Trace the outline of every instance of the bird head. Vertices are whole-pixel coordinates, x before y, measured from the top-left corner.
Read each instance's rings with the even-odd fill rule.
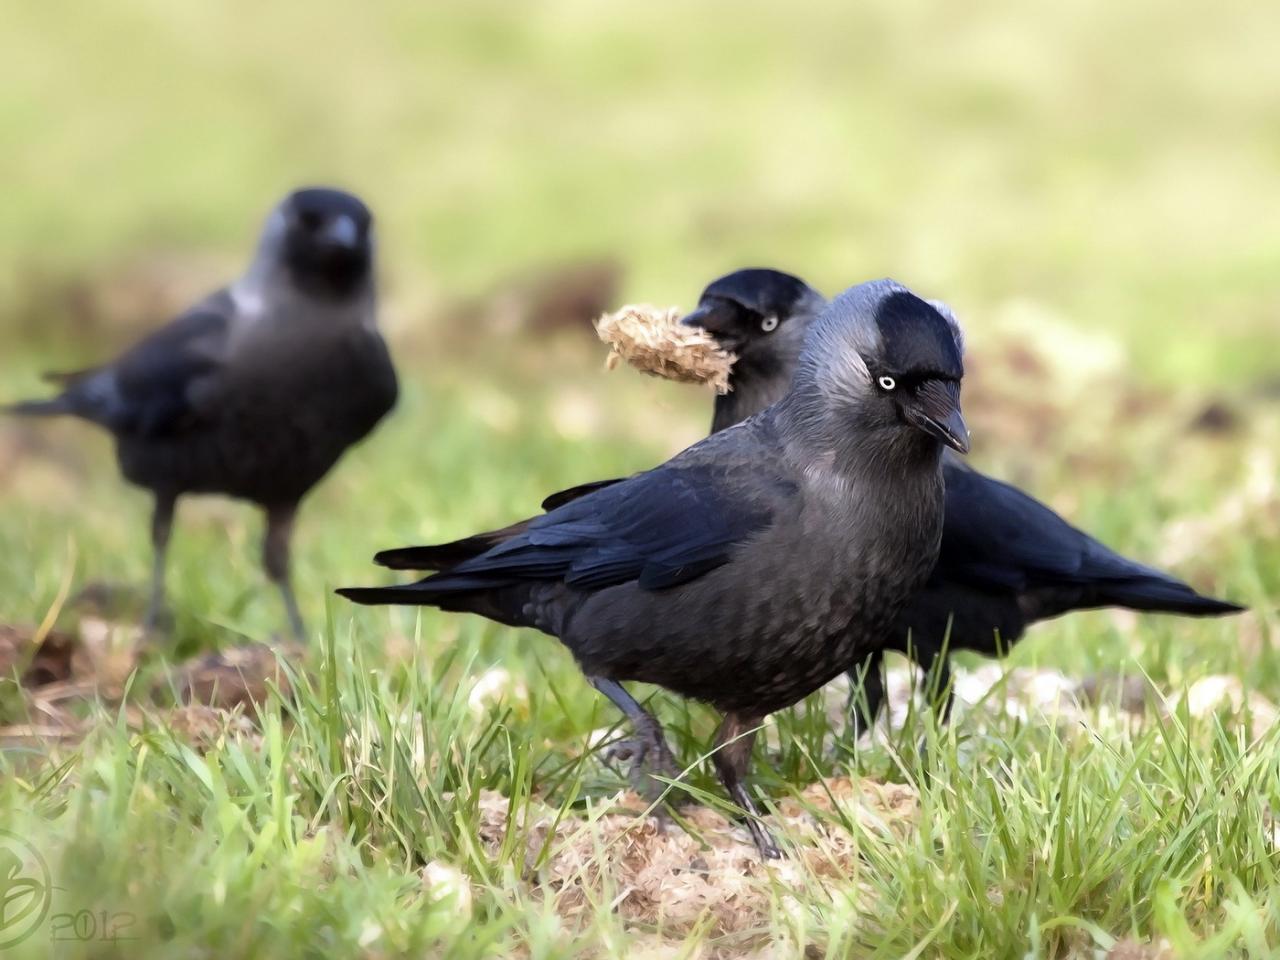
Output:
[[[775,370],[794,363],[802,347],[809,323],[827,304],[822,295],[794,276],[773,269],[753,268],[733,272],[712,282],[702,292],[696,309],[682,319],[682,324],[703,328],[726,350],[738,356],[733,375],[738,377],[748,370]]]
[[[965,454],[969,449],[969,434],[960,410],[960,385],[963,374],[963,339],[957,320],[944,303],[926,301],[893,280],[878,280],[852,287],[836,298],[813,325],[802,356],[796,384],[814,387],[832,409],[852,415],[868,431],[899,432],[906,428]]]
[[[362,201],[347,192],[328,188],[303,188],[290,193],[278,207],[269,223],[264,243],[274,247],[293,285],[307,293],[341,299],[363,290],[372,274],[374,243],[372,214]]]

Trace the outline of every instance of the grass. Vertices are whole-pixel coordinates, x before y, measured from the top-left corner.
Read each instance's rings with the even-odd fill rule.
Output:
[[[821,5],[805,15],[769,6],[616,10],[565,0],[516,16],[496,3],[454,9],[406,3],[321,13],[196,9],[139,0],[109,8],[29,5],[6,20],[0,173],[12,189],[0,225],[1,398],[36,391],[38,370],[95,359],[154,317],[119,317],[83,330],[67,314],[69,283],[101,290],[127,265],[176,254],[235,264],[267,203],[297,180],[330,179],[357,187],[380,213],[390,329],[406,385],[397,416],[342,464],[303,508],[296,576],[313,637],[293,698],[272,698],[251,726],[193,743],[166,720],[165,661],[277,632],[283,613],[257,568],[259,525],[248,508],[210,499],[182,504],[169,574],[177,620],[170,648],[148,654],[126,696],[81,703],[86,735],[61,745],[21,739],[0,750],[0,826],[39,849],[57,886],[52,917],[8,956],[740,956],[982,957],[1152,955],[1163,940],[1176,957],[1266,956],[1280,949],[1280,864],[1271,819],[1280,802],[1280,735],[1263,720],[1280,695],[1275,639],[1280,560],[1275,341],[1274,127],[1263,122],[1276,77],[1276,16],[1267,9],[1140,3],[1117,10],[987,4],[963,14],[917,4]],[[981,709],[940,730],[926,711],[887,739],[851,752],[822,697],[778,716],[756,756],[756,781],[773,803],[805,802],[818,825],[785,828],[802,853],[774,873],[736,863],[699,873],[689,855],[670,882],[724,895],[689,913],[654,909],[635,858],[686,848],[620,830],[613,798],[625,780],[599,758],[597,733],[620,723],[554,642],[470,619],[345,606],[330,588],[377,577],[367,560],[380,547],[451,537],[527,514],[547,491],[647,467],[699,436],[709,418],[705,393],[600,370],[602,355],[567,332],[543,338],[448,326],[447,305],[541,262],[615,255],[628,267],[625,298],[686,304],[713,275],[750,261],[792,267],[826,289],[887,272],[955,303],[969,331],[973,373],[965,389],[981,465],[1028,488],[1110,543],[1252,606],[1248,618],[1213,623],[1083,614],[1037,628],[1006,666],[1148,676],[1168,703],[1133,723],[1098,705],[1067,721]],[[145,582],[145,497],[118,482],[105,439],[76,424],[0,425],[0,624],[76,623],[59,598],[90,581]],[[653,693],[698,797],[721,802],[706,762],[711,712]],[[842,776],[909,784],[916,799],[906,821],[818,804],[813,789]],[[1255,696],[1254,711],[1190,711],[1181,693],[1211,675],[1234,677]],[[1211,400],[1236,411],[1238,425],[1220,434],[1186,428]],[[3,723],[40,719],[9,681],[0,686]],[[1022,364],[1017,337],[1051,345],[1039,373]],[[103,940],[98,925],[139,939]]]

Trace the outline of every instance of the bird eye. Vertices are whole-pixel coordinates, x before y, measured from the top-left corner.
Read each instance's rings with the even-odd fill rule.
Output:
[[[776,329],[779,323],[779,318],[775,315],[771,315],[764,318],[761,323],[761,328],[764,332],[769,333]]]
[[[886,391],[891,391],[895,389],[896,385],[896,381],[893,377],[886,375],[878,377],[878,383],[881,388]]]

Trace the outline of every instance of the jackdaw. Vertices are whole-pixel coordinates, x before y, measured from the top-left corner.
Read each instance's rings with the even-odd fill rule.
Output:
[[[350,447],[367,435],[394,406],[398,386],[388,350],[376,327],[373,217],[357,197],[334,189],[310,188],[293,191],[269,215],[248,271],[231,285],[217,291],[106,365],[48,377],[63,387],[58,397],[17,404],[9,412],[30,415],[73,415],[105,427],[114,437],[123,476],[155,495],[151,531],[154,554],[151,593],[143,625],[153,628],[163,607],[165,557],[177,498],[186,493],[224,494],[259,504],[267,514],[262,558],[268,576],[280,588],[293,634],[304,635],[302,619],[290,583],[290,537],[299,502]]]
[[[637,765],[672,777],[679,773],[658,723],[622,686],[623,681],[646,681],[713,705],[724,714],[712,758],[726,791],[743,810],[762,856],[779,854],[759,821],[743,780],[756,730],[767,714],[792,704],[860,661],[868,649],[882,643],[902,603],[923,583],[936,559],[942,520],[941,446],[967,449],[967,432],[959,410],[961,355],[954,327],[944,316],[895,281],[883,280],[855,286],[834,301],[812,326],[789,392],[756,416],[701,441],[657,468],[592,492],[508,530],[507,540],[413,585],[339,590],[357,603],[428,604],[445,610],[474,612],[507,625],[534,627],[559,638],[571,651],[589,680],[635,723]]]
[[[1238,605],[1202,595],[1178,579],[1119,555],[1071,525],[1045,505],[1012,486],[973,469],[961,458],[946,450],[942,463],[946,490],[944,528],[938,564],[924,588],[905,606],[886,648],[912,654],[935,678],[939,690],[948,693],[940,706],[944,717],[951,704],[949,673],[942,648],[963,649],[994,656],[1022,637],[1028,625],[1077,610],[1111,607],[1197,616],[1216,616],[1242,611]],[[716,398],[713,431],[730,426],[784,395],[795,367],[796,344],[823,308],[824,298],[800,279],[775,270],[747,268],[710,283],[685,323],[706,329],[739,358],[731,373],[731,393]],[[850,676],[863,683],[864,697],[857,719],[868,727],[879,711],[884,695],[881,650]],[[949,314],[947,306],[934,300],[933,306]]]
[[[1073,611],[1107,607],[1198,616],[1222,615],[1242,611],[1238,605],[1202,595],[1180,580],[1119,555],[1071,525],[1045,505],[1012,486],[978,472],[951,451],[944,451],[945,517],[939,562],[925,585],[903,609],[883,648],[911,655],[936,679],[944,719],[951,704],[949,669],[943,650],[970,650],[994,657],[1021,638],[1029,625]],[[711,431],[722,430],[760,411],[786,394],[808,327],[826,306],[825,298],[797,277],[772,269],[743,269],[720,278],[707,286],[685,323],[704,328],[738,358],[730,375],[731,392],[716,398]],[[863,694],[854,698],[856,723],[870,727],[884,698],[882,650],[877,649],[850,675]],[[435,549],[441,562],[458,563],[508,534],[497,530]],[[547,497],[543,507],[550,509],[616,481],[588,483]],[[387,557],[393,565],[406,566],[422,555],[407,551]],[[948,314],[947,306],[934,300],[933,306]]]

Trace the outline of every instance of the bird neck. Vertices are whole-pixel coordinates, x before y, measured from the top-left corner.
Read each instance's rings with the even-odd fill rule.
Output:
[[[791,456],[802,466],[819,463],[832,472],[848,477],[899,481],[912,478],[940,479],[943,447],[938,441],[918,430],[895,420],[884,421],[868,415],[855,397],[836,403],[815,383],[802,376],[797,378],[790,392],[772,408]]]
[[[731,389],[729,393],[716,396],[711,431],[716,433],[759,413],[780,400],[787,393],[788,381],[785,377],[762,378],[741,377],[731,379]]]
[[[298,288],[283,270],[271,270],[256,264],[232,286],[230,292],[240,314],[250,321],[270,317],[276,322],[291,320],[305,323],[314,331],[329,330],[334,332],[357,327],[376,329],[376,297],[372,279],[362,283],[350,293],[338,298]]]
[[[745,349],[734,363],[729,380],[730,392],[716,397],[712,427],[713,434],[761,412],[786,396],[791,386],[803,342],[806,323],[800,318],[793,318],[764,350]]]

